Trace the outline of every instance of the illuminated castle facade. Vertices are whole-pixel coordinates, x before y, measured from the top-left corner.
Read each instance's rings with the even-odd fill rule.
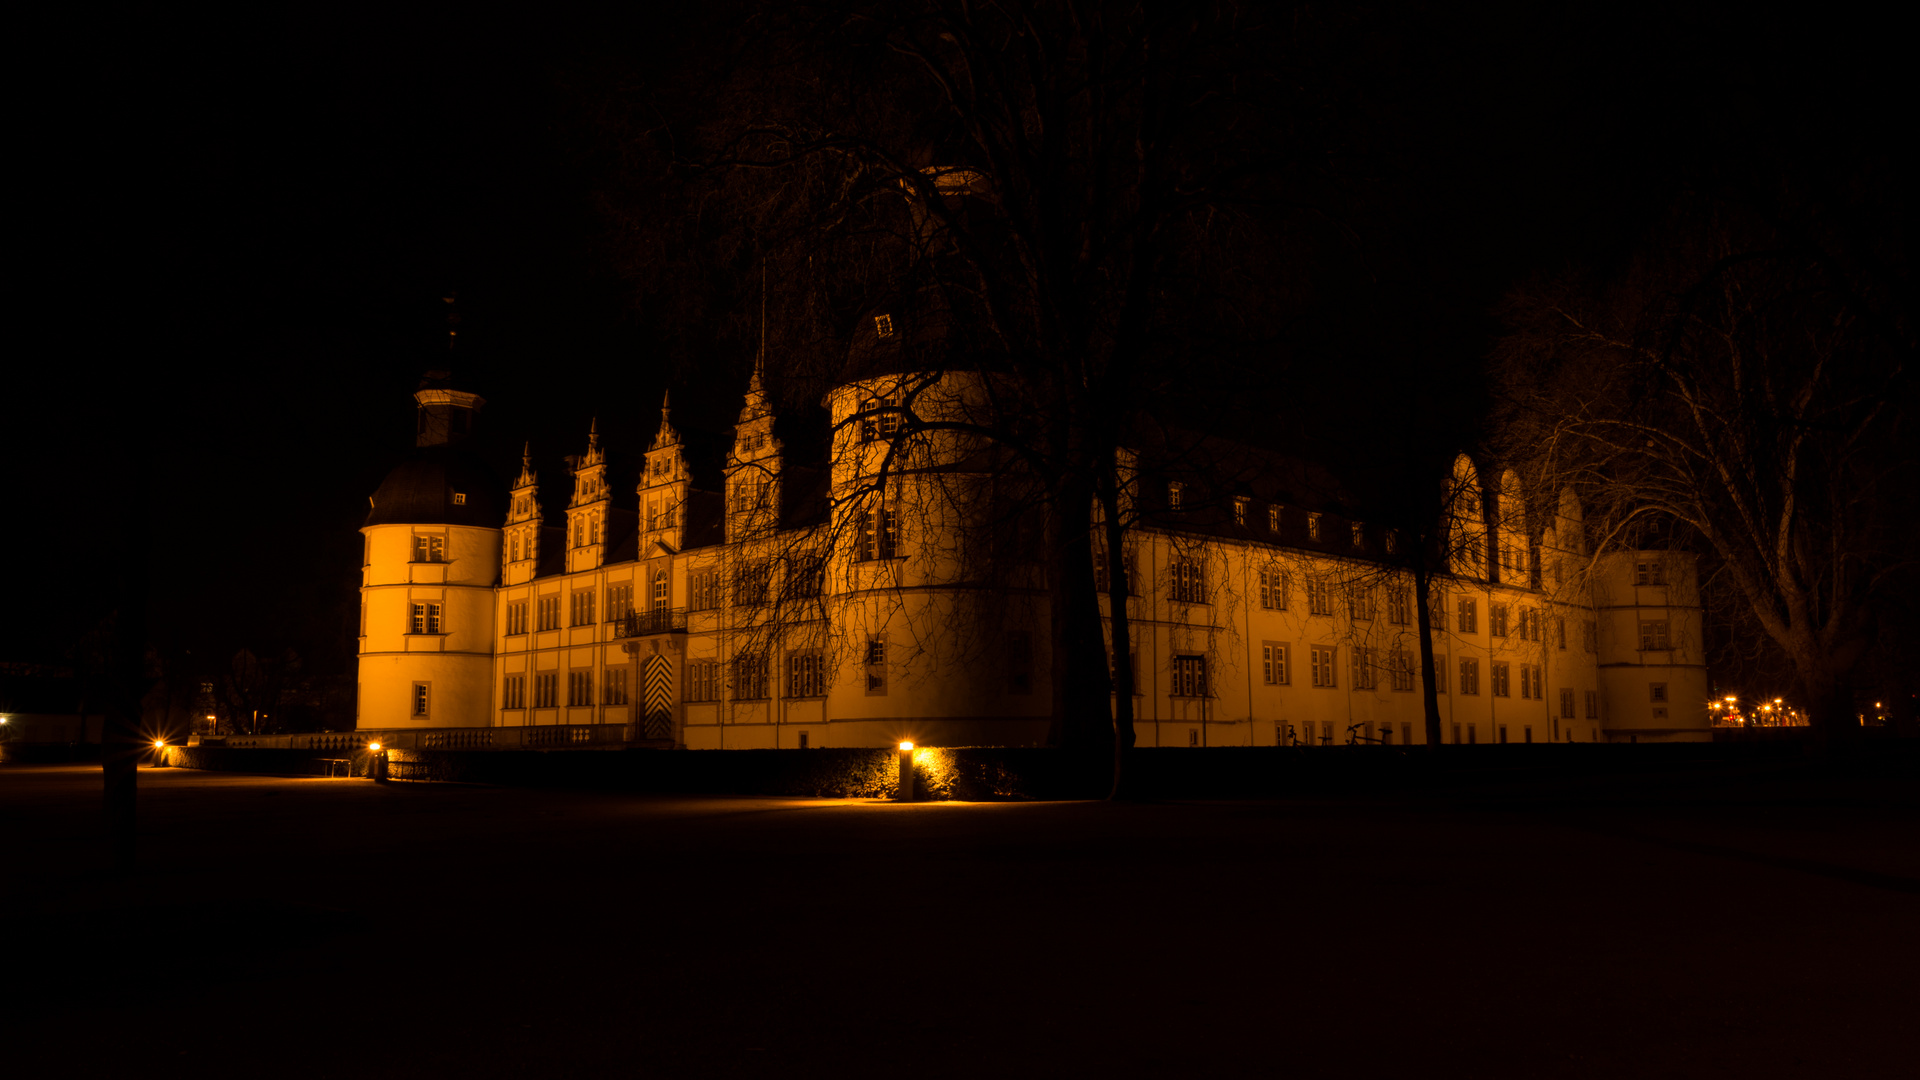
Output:
[[[704,462],[664,405],[630,502],[608,470],[596,431],[571,463],[564,519],[547,518],[530,458],[506,492],[461,451],[482,399],[441,385],[417,392],[417,457],[393,470],[374,496],[365,527],[358,716],[361,729],[543,727],[541,746],[589,740],[620,724],[621,738],[694,748],[1042,744],[1048,731],[1047,596],[1033,546],[984,445],[921,425],[985,416],[997,375],[969,370],[905,371],[872,364],[828,393],[825,459],[790,462],[762,376],[756,371],[730,439]],[[1303,486],[1253,472],[1232,488],[1157,466],[1146,452],[1132,457],[1129,501],[1142,512],[1128,551],[1139,745],[1183,747],[1426,741],[1411,582],[1391,567],[1397,537],[1301,494]],[[1577,500],[1564,494],[1553,520],[1529,528],[1509,472],[1488,500],[1476,467],[1464,456],[1455,465],[1456,551],[1431,605],[1443,738],[1458,742],[1575,742],[1707,739],[1702,613],[1692,556],[1674,552],[1590,554]],[[904,329],[886,313],[864,322],[855,346],[874,351]]]

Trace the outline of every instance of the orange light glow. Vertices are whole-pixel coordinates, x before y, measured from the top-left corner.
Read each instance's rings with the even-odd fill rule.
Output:
[[[904,741],[899,744],[899,749],[903,751],[912,751],[914,748],[914,743]]]
[[[155,740],[154,745],[157,748],[164,748],[165,745],[164,740]]]
[[[369,749],[376,752],[381,750],[381,744],[377,742],[369,744]]]

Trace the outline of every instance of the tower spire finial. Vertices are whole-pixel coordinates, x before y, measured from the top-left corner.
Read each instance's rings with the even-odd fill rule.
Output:
[[[750,390],[755,393],[763,392],[764,371],[766,348],[767,320],[767,269],[766,260],[763,255],[762,266],[762,297],[760,325],[760,339],[750,383]]]

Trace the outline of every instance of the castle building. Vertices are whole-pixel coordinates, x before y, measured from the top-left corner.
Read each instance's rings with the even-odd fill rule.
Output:
[[[758,369],[726,445],[709,453],[675,426],[666,401],[630,499],[609,472],[595,424],[565,478],[572,488],[562,517],[548,521],[530,454],[506,492],[462,450],[483,400],[438,384],[417,392],[416,457],[394,469],[374,495],[365,527],[358,716],[361,729],[545,727],[539,746],[587,740],[606,730],[694,749],[1042,744],[1049,728],[1047,593],[1019,483],[981,442],[952,428],[991,412],[996,373],[870,361],[913,332],[908,313],[878,312],[863,321],[847,377],[828,393],[825,457],[795,462]],[[1325,495],[1303,466],[1241,447],[1231,482],[1145,449],[1129,457],[1128,500],[1142,510],[1126,550],[1138,744],[1186,747],[1425,742],[1417,629],[1410,576],[1395,567],[1399,538]],[[1430,590],[1435,679],[1445,741],[1464,743],[1706,740],[1709,736],[1702,611],[1693,556],[1672,550],[1593,554],[1576,497],[1564,492],[1550,521],[1530,521],[1510,471],[1488,489],[1473,461],[1455,462],[1452,565]]]

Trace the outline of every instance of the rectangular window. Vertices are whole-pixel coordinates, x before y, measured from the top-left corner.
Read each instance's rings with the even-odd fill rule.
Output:
[[[897,558],[898,540],[898,510],[888,507],[861,510],[856,518],[855,561],[873,561]]]
[[[1169,482],[1167,486],[1167,508],[1171,511],[1178,511],[1182,509],[1184,485],[1178,482]]]
[[[1451,727],[1452,742],[1457,745],[1461,743],[1462,725],[1458,723],[1453,723]]]
[[[502,708],[507,709],[523,709],[525,705],[525,675],[510,675],[505,677],[502,696]]]
[[[1033,663],[1031,634],[1023,631],[1007,633],[1005,641],[1006,655],[1006,688],[1008,693],[1024,695],[1031,692],[1033,687]]]
[[[535,697],[534,708],[552,708],[557,707],[557,673],[547,673],[535,675]]]
[[[1133,549],[1128,548],[1123,551],[1122,568],[1125,575],[1124,587],[1126,595],[1138,595],[1137,555]],[[1096,546],[1094,560],[1096,589],[1103,596],[1108,594],[1110,585],[1109,578],[1109,563],[1103,546]]]
[[[1277,504],[1269,505],[1268,520],[1269,531],[1276,535],[1281,534],[1282,516],[1282,507]]]
[[[591,670],[576,670],[569,672],[568,684],[569,688],[567,705],[575,707],[593,705],[592,680]]]
[[[1171,696],[1192,697],[1207,697],[1208,693],[1206,658],[1200,655],[1177,655],[1172,658],[1170,690]]]
[[[1635,562],[1635,584],[1641,586],[1658,586],[1666,584],[1666,579],[1664,562],[1659,559]]]
[[[694,610],[708,610],[717,609],[720,605],[720,577],[718,571],[713,569],[703,569],[692,573],[689,601],[689,609]]]
[[[867,640],[863,662],[865,681],[865,689],[868,694],[883,695],[887,692],[887,671],[886,642],[884,637],[872,637]]]
[[[1375,667],[1372,646],[1355,646],[1349,649],[1354,689],[1375,689]]]
[[[1510,675],[1510,664],[1503,662],[1491,662],[1490,667],[1492,695],[1496,697],[1510,697],[1509,679]]]
[[[818,650],[788,654],[788,677],[787,696],[791,698],[822,697],[826,692],[826,679],[822,654]]]
[[[759,700],[768,698],[768,656],[759,652],[745,651],[736,655],[733,662],[733,696],[735,700]]]
[[[1364,524],[1359,522],[1352,522],[1350,531],[1352,547],[1357,550],[1365,550],[1364,531]]]
[[[1414,658],[1410,651],[1401,645],[1395,645],[1392,651],[1390,660],[1391,670],[1391,686],[1394,691],[1409,692],[1414,689]]]
[[[697,660],[687,663],[686,701],[691,702],[712,702],[720,700],[719,663],[713,660]]]
[[[1465,634],[1477,633],[1477,603],[1475,599],[1463,598],[1458,601],[1458,632]]]
[[[1335,663],[1337,647],[1331,646],[1310,646],[1311,679],[1313,687],[1336,687],[1336,678]]]
[[[628,668],[624,666],[606,668],[604,681],[603,704],[617,706],[623,706],[629,703],[627,682]]]
[[[1489,607],[1489,632],[1492,637],[1508,637],[1508,605],[1501,603],[1491,603]]]
[[[1347,588],[1350,616],[1353,621],[1371,621],[1374,617],[1374,597],[1371,589],[1361,585],[1351,585]]]
[[[751,607],[764,605],[768,599],[771,565],[767,561],[742,562],[735,569],[733,585],[733,602],[735,606]]]
[[[1261,608],[1269,610],[1286,610],[1286,591],[1284,573],[1276,567],[1259,570],[1259,591]]]
[[[1235,497],[1233,505],[1234,524],[1244,526],[1247,521],[1247,515],[1250,504],[1250,500],[1244,497]]]
[[[1597,691],[1589,690],[1584,692],[1585,710],[1586,719],[1599,719],[1599,703]]]
[[[1650,696],[1650,701],[1657,703],[1664,703],[1668,700],[1667,691],[1667,684],[1663,682],[1653,682],[1649,684]]]
[[[411,697],[411,714],[416,717],[425,717],[429,715],[429,706],[430,684],[425,682],[416,682],[412,684]]]
[[[1268,685],[1285,685],[1289,683],[1289,668],[1288,645],[1276,643],[1264,643],[1262,647],[1263,682]]]
[[[606,620],[610,622],[624,621],[633,610],[633,585],[629,583],[608,586],[605,607]]]
[[[1564,616],[1555,616],[1555,636],[1558,649],[1563,650],[1567,648],[1566,624]]]
[[[424,563],[440,563],[445,561],[445,538],[441,536],[415,535],[413,561]]]
[[[867,398],[862,402],[860,420],[860,442],[868,443],[892,437],[902,429],[904,418],[897,396]]]
[[[1444,631],[1448,630],[1449,610],[1444,594],[1436,591],[1429,594],[1429,610],[1430,628],[1434,631]]]
[[[441,608],[440,603],[416,603],[412,605],[411,634],[436,635],[442,633]]]
[[[1561,689],[1560,694],[1560,716],[1564,719],[1575,719],[1575,701],[1574,692],[1570,689]]]
[[[804,554],[795,557],[790,564],[786,591],[788,596],[795,599],[813,599],[822,595],[826,568],[825,560],[816,554]]]
[[[1401,588],[1393,588],[1388,591],[1388,620],[1393,625],[1409,625],[1411,621],[1411,610],[1408,591]]]
[[[1332,612],[1331,595],[1331,585],[1326,579],[1317,575],[1308,576],[1307,587],[1310,614],[1331,616]]]
[[[1172,598],[1176,603],[1199,604],[1207,602],[1205,590],[1203,566],[1199,559],[1183,557],[1174,559],[1169,569],[1172,589]]]
[[[595,602],[595,592],[591,588],[572,591],[570,598],[572,619],[569,625],[576,626],[590,625],[594,622]]]
[[[1448,657],[1444,654],[1435,654],[1434,659],[1434,677],[1435,693],[1440,694],[1448,693]]]
[[[1459,687],[1458,692],[1463,695],[1479,695],[1479,668],[1477,659],[1470,659],[1462,658],[1459,663]]]
[[[1665,620],[1644,620],[1639,623],[1640,633],[1640,649],[1645,650],[1666,650],[1670,648],[1668,631],[1669,623]]]
[[[507,604],[506,616],[507,628],[505,632],[509,635],[524,635],[528,629],[528,606],[526,601],[517,601]]]
[[[1307,514],[1308,533],[1309,539],[1315,542],[1319,542],[1323,539],[1322,532],[1322,516],[1316,512]]]
[[[559,622],[559,597],[556,593],[552,595],[537,597],[536,602],[537,628],[542,631],[557,629]]]

